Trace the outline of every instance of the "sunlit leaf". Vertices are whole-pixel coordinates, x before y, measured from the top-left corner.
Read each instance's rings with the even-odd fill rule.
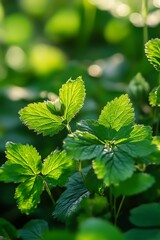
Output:
[[[48,107],[47,102],[39,103],[41,102],[37,103],[32,103],[28,105],[28,106],[24,108],[19,112],[20,116],[20,120],[21,119],[23,123],[27,125],[29,129],[31,129],[35,130],[38,134],[41,133],[45,136],[47,135],[51,135],[50,136],[55,134],[62,130],[65,126],[64,120],[62,117],[52,113],[50,109]]]
[[[150,92],[149,97],[149,102],[152,107],[158,106],[159,108],[160,106],[160,86],[159,86],[155,88]]]
[[[145,44],[145,52],[147,57],[150,62],[155,68],[158,71],[160,71],[160,39],[156,38],[154,39],[152,39]]]
[[[22,183],[16,188],[15,195],[15,199],[16,199],[18,203],[18,207],[21,211],[22,213],[29,214],[35,209],[40,201],[40,196],[43,190],[43,179],[39,176],[35,176],[31,178]]]
[[[134,111],[131,104],[127,94],[126,95],[122,95],[118,98],[116,98],[112,101],[107,104],[102,111],[99,117],[99,118],[98,122],[106,127],[110,127],[118,131],[120,128],[134,123]]]
[[[44,160],[42,168],[42,173],[46,182],[49,184],[56,185],[62,185],[66,183],[66,181],[71,174],[71,173],[74,169],[74,163],[70,157],[66,155],[65,151],[60,152],[58,151],[54,151]]]
[[[41,169],[41,158],[36,149],[32,146],[28,145],[16,144],[9,142],[6,147],[6,153],[7,161],[1,167],[0,181],[9,182],[14,182],[16,183],[24,181],[28,178],[35,175],[40,173]]]
[[[69,123],[72,118],[73,118],[82,107],[84,102],[85,94],[85,89],[83,81],[81,77],[79,77],[75,80],[68,80],[62,87],[59,92],[59,95],[60,99],[64,105],[65,106],[64,117]]]

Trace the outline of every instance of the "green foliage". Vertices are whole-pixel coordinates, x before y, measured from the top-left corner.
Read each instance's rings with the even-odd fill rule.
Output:
[[[33,220],[32,220],[25,224],[22,229],[19,230],[20,237],[24,240],[44,240],[43,236],[42,236],[44,232],[47,232],[48,230],[48,224],[45,220],[35,219]]]
[[[138,228],[132,229],[130,230],[126,233],[127,239],[131,240],[138,239],[138,240],[142,239],[142,237],[148,240],[158,240],[160,236],[160,232],[159,228],[160,224],[160,204],[158,203],[151,203],[147,204],[143,204],[131,210],[131,214],[130,219],[131,223],[137,226],[138,227],[142,227],[142,229]]]
[[[0,180],[5,182],[9,182],[20,183],[20,184],[16,189],[15,193],[15,197],[17,200],[19,209],[24,213],[28,214],[34,210],[37,206],[40,201],[40,196],[43,190],[46,185],[51,184],[54,186],[64,184],[73,170],[73,161],[68,157],[64,151],[60,152],[56,150],[47,157],[42,164],[41,159],[36,149],[29,145],[25,145],[10,143],[8,143],[6,149],[6,154],[7,160],[5,164],[1,166],[0,173]]]
[[[158,106],[159,108],[160,106],[160,86],[159,86],[155,88],[150,92],[149,97],[149,102],[152,107]]]
[[[66,150],[74,159],[78,160],[93,160],[93,168],[99,179],[103,179],[106,185],[116,184],[127,179],[127,178],[131,177],[134,171],[134,158],[143,157],[148,155],[155,150],[154,146],[152,143],[152,135],[151,128],[142,125],[138,125],[134,124],[134,112],[129,99],[127,95],[123,95],[109,103],[105,106],[100,115],[98,121],[83,121],[79,123],[77,127],[79,129],[74,133],[70,134],[65,140],[64,146]]]
[[[117,196],[121,195],[125,196],[129,196],[141,193],[141,192],[145,191],[152,186],[155,182],[155,181],[154,177],[149,174],[145,173],[136,173],[132,175],[132,177],[122,182],[117,186],[115,186],[114,190],[114,194]]]
[[[16,240],[19,236],[18,232],[14,226],[9,222],[6,220],[2,218],[0,218],[0,238],[1,238],[5,240]],[[5,238],[2,238],[3,236]]]
[[[28,106],[24,108],[19,112],[21,121],[28,126],[29,129],[32,129],[39,134],[42,133],[44,136],[49,135],[51,136],[56,134],[67,126],[71,120],[81,108],[83,104],[85,96],[85,90],[83,82],[81,77],[79,77],[75,80],[68,80],[68,82],[62,86],[62,87],[59,91],[59,99],[58,99],[53,102],[49,101],[29,104]]]
[[[73,213],[76,211],[82,199],[89,196],[89,193],[87,189],[84,184],[81,174],[78,172],[72,176],[66,186],[66,190],[65,190],[57,201],[55,209],[53,213],[53,216],[63,221]]]
[[[156,38],[157,39],[152,39],[145,44],[145,52],[147,57],[150,62],[155,68],[158,71],[160,71],[160,39]]]

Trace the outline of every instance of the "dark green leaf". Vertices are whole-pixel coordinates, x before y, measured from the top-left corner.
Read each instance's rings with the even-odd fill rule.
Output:
[[[2,218],[0,218],[0,240],[3,236],[4,238],[4,240],[16,240],[18,237],[18,232],[14,226],[9,222],[6,220]]]
[[[108,186],[111,184],[116,184],[120,182],[121,181],[123,181],[128,178],[133,174],[134,168],[134,162],[130,156],[126,153],[118,150],[116,146],[114,150],[104,149],[103,154],[98,158],[93,161],[93,167],[99,179],[103,179],[106,185]]]
[[[9,182],[14,182],[16,183],[24,181],[29,177],[32,176],[39,174],[41,170],[41,158],[38,153],[36,149],[32,146],[28,145],[16,144],[9,142],[6,147],[6,156],[7,160],[5,164],[1,167],[0,181]]]
[[[128,240],[144,240],[142,239],[147,240],[159,240],[160,238],[160,230],[158,229],[132,229],[128,231],[127,231],[125,235]]]
[[[118,98],[116,98],[112,101],[107,104],[102,111],[99,117],[99,118],[98,122],[106,127],[111,127],[111,128],[116,130],[117,131],[121,128],[125,126],[127,126],[134,123],[134,112],[131,104],[127,94],[126,95],[122,95]]]
[[[48,230],[48,224],[45,220],[39,219],[35,219],[33,220],[32,220],[25,224],[22,229],[19,230],[20,237],[24,240],[45,240],[45,238],[41,235]]]
[[[68,155],[67,156],[65,151],[60,152],[58,151],[54,151],[44,160],[42,168],[42,173],[44,176],[44,178],[48,184],[57,185],[63,185],[67,182],[66,181],[71,174],[74,168],[73,169],[74,163],[73,161]]]
[[[155,181],[154,177],[146,173],[134,173],[131,178],[128,178],[128,179],[124,181],[119,183],[120,184],[114,187],[114,193],[116,196],[116,197],[120,195],[127,196],[129,196],[141,193],[141,192],[145,191],[152,186],[155,182]]]
[[[62,193],[56,204],[55,211],[54,209],[53,216],[55,217],[62,221],[66,220],[73,212],[75,212],[83,198],[89,196],[89,193],[84,184],[81,174],[78,172],[77,172],[70,178],[69,182],[66,187],[68,188]]]
[[[130,211],[130,219],[131,223],[139,227],[160,227],[160,203],[150,203],[141,205],[140,206],[135,208]]]
[[[80,132],[78,131],[72,134],[71,134],[65,139],[64,146],[67,152],[76,160],[89,160],[94,158],[101,153],[103,149],[103,145],[102,144],[98,139],[97,137],[87,132]]]
[[[125,238],[124,236],[117,227],[113,226],[112,224],[107,221],[101,219],[95,218],[89,218],[81,223],[80,226],[79,232],[78,232],[76,240],[98,240],[96,239],[103,240],[125,240]]]
[[[151,127],[149,127],[141,125],[135,125],[126,143],[119,144],[119,149],[126,152],[127,153],[131,156],[135,158],[138,157],[142,157],[146,156],[150,154],[156,149],[155,145],[152,144],[152,134]]]
[[[21,211],[22,213],[29,214],[35,209],[40,201],[40,196],[43,190],[43,180],[40,176],[36,176],[27,180],[23,183],[22,183],[16,188],[15,197],[18,203],[18,207]]]
[[[99,193],[103,187],[103,181],[98,179],[97,178],[96,174],[94,173],[93,169],[90,169],[87,174],[85,178],[85,184],[86,188],[90,191],[89,192],[93,193],[97,192],[95,193]]]
[[[155,68],[158,71],[160,71],[160,39],[156,38],[157,39],[153,39],[149,41],[145,44],[145,52],[147,57],[150,62]]]
[[[51,109],[49,109],[48,104],[47,102],[39,103],[41,102],[37,103],[32,103],[28,105],[28,106],[24,108],[19,112],[20,116],[20,120],[21,119],[23,123],[27,125],[29,129],[32,129],[39,134],[41,133],[45,136],[49,135],[51,136],[55,134],[56,134],[63,129],[66,125],[64,121],[64,118],[55,114],[53,114]]]
[[[68,80],[62,87],[59,92],[59,95],[60,99],[64,106],[64,118],[68,121],[66,122],[70,122],[73,117],[77,114],[82,107],[84,102],[85,94],[85,89],[82,78],[80,77],[79,77],[75,80]]]

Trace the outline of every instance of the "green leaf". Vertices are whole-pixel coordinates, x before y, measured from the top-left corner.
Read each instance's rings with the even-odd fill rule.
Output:
[[[158,71],[160,71],[160,39],[156,38],[157,39],[153,39],[149,41],[145,44],[145,52],[147,57],[150,62],[155,68]]]
[[[152,153],[156,148],[157,147],[153,144],[152,143],[152,131],[151,127],[147,126],[139,125],[134,125],[133,129],[126,143],[119,144],[118,146],[119,150],[125,151],[127,153],[131,156],[135,158],[138,157],[143,157],[148,155]]]
[[[124,181],[119,183],[119,185],[115,186],[113,190],[114,191],[114,195],[117,197],[121,195],[126,196],[130,196],[141,193],[141,192],[145,191],[152,186],[155,182],[155,181],[154,177],[149,174],[145,173],[136,173],[131,176],[131,177]]]
[[[63,129],[66,125],[64,121],[64,118],[55,114],[53,114],[52,110],[48,107],[50,106],[48,102],[39,103],[32,103],[28,105],[28,106],[19,111],[21,121],[28,126],[29,129],[32,129],[39,134],[42,133],[44,137],[45,136],[49,135],[51,136],[55,134],[56,134]],[[53,104],[54,106],[54,101]]]
[[[97,138],[97,137],[89,133],[85,132],[76,131],[75,133],[68,135],[64,142],[64,147],[69,155],[74,156],[72,157],[76,160],[89,160],[94,158],[101,153],[103,149],[103,145],[102,144]]]
[[[18,232],[14,226],[9,222],[6,220],[2,218],[0,218],[0,239],[9,240],[16,240],[18,237]],[[3,237],[5,238],[2,238]]]
[[[56,185],[64,185],[71,174],[74,168],[73,161],[66,153],[65,151],[60,152],[58,151],[54,151],[44,160],[42,168],[42,173],[44,176],[45,181],[49,184]]]
[[[58,230],[57,229],[47,232],[43,235],[43,239],[46,240],[77,240],[73,234],[73,233],[68,232],[68,231],[63,229],[63,232],[62,230]]]
[[[82,107],[84,102],[85,94],[85,89],[82,78],[80,77],[79,77],[75,80],[68,80],[66,84],[63,85],[59,92],[59,96],[61,101],[64,105],[64,117],[67,121],[69,123],[73,117],[77,114]]]
[[[96,239],[103,240],[125,240],[125,238],[124,236],[117,227],[113,226],[112,224],[107,221],[101,219],[95,218],[89,218],[81,223],[79,229],[78,234],[77,232],[76,240],[84,240],[88,239],[89,240],[98,240]]]
[[[53,216],[55,217],[62,221],[66,220],[71,214],[75,212],[83,198],[89,196],[89,193],[84,184],[81,174],[78,172],[72,176],[66,186],[67,188],[61,195],[56,204],[55,211],[54,209]]]
[[[104,149],[103,154],[98,158],[93,161],[93,167],[99,179],[103,179],[106,185],[108,186],[112,184],[116,184],[120,182],[121,181],[123,181],[128,178],[133,174],[134,168],[134,162],[133,160],[127,153],[120,151],[115,147],[116,148],[112,150],[110,149]]]
[[[143,240],[141,239],[148,240],[159,240],[160,238],[160,230],[158,229],[132,229],[128,231],[125,234],[126,238],[129,240]]]
[[[45,240],[45,238],[41,235],[48,230],[48,224],[45,220],[39,219],[34,219],[32,220],[31,220],[23,226],[23,228],[19,230],[20,237],[24,240]]]
[[[149,102],[152,107],[158,106],[159,108],[160,106],[160,86],[159,86],[155,88],[150,92],[149,97]]]
[[[5,164],[3,164],[1,168],[0,181],[9,182],[14,182],[16,183],[24,181],[28,178],[35,175],[39,174],[41,170],[41,158],[38,153],[36,149],[32,146],[28,145],[16,144],[9,142],[6,147],[6,156],[7,160]]]
[[[29,214],[35,209],[40,201],[40,196],[43,190],[43,181],[42,177],[39,176],[35,177],[37,176],[33,177],[20,184],[16,189],[15,194],[15,199],[16,199],[18,203],[18,207],[21,211],[22,213]]]
[[[117,131],[122,127],[127,126],[134,123],[134,112],[132,106],[132,105],[130,102],[130,100],[127,94],[123,95],[122,95],[118,98],[116,98],[112,101],[107,104],[102,111],[99,117],[98,122],[106,127],[111,127],[111,128],[116,130]]]
[[[135,208],[130,211],[130,219],[131,223],[139,227],[160,227],[160,203],[151,203],[147,204],[143,204],[138,207]]]
[[[90,193],[99,193],[103,187],[103,181],[98,179],[97,178],[97,177],[92,168],[88,171],[88,172],[85,178],[85,185],[87,189],[88,189]]]

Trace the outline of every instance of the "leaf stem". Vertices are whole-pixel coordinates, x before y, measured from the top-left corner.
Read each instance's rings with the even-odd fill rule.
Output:
[[[67,129],[69,133],[72,133],[71,126],[70,128],[69,122],[66,126]]]
[[[123,196],[119,205],[117,212],[115,216],[115,225],[117,225],[117,221],[122,207],[123,203],[125,199],[125,196]]]
[[[46,182],[45,180],[44,182],[45,188],[53,204],[54,205],[55,205],[55,201],[52,195],[47,183]]]
[[[143,30],[143,37],[144,45],[148,40],[148,32],[147,21],[148,7],[148,0],[142,0],[142,7],[141,12],[143,19],[143,25],[144,23]]]
[[[83,181],[85,181],[85,177],[82,170],[82,164],[80,160],[78,162],[78,169],[82,177]]]

